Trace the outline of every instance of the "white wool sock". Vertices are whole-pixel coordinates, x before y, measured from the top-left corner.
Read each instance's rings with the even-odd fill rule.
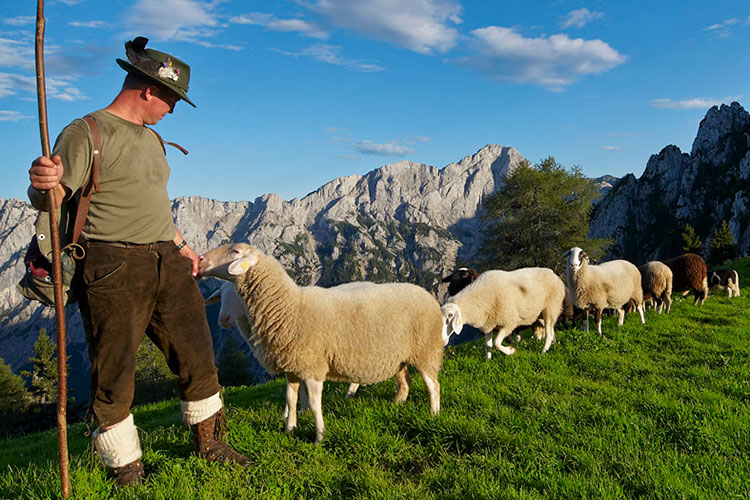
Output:
[[[99,427],[95,430],[93,435],[96,448],[105,466],[113,468],[126,465],[138,459],[142,456],[137,430],[134,424],[133,414],[130,414],[126,419],[103,431]]]
[[[189,425],[194,425],[210,417],[223,408],[223,403],[219,391],[214,395],[199,401],[181,401],[181,408],[184,422]]]

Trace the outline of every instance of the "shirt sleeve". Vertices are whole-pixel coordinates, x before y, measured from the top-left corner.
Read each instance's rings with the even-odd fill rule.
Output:
[[[53,155],[60,155],[63,166],[63,175],[60,183],[69,190],[66,200],[71,198],[75,192],[79,190],[89,178],[92,164],[92,145],[89,128],[85,121],[81,119],[77,119],[64,128],[56,140],[53,150]]]

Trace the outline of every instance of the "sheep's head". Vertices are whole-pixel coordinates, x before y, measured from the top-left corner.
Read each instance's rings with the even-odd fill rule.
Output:
[[[234,281],[236,277],[243,274],[258,263],[263,255],[261,251],[255,247],[245,243],[236,243],[215,248],[201,255],[198,268],[198,276],[201,277],[211,276],[228,281]]]
[[[451,274],[443,278],[441,282],[449,283],[448,289],[448,293],[451,297],[455,295],[471,283],[478,277],[478,273],[476,270],[469,268],[459,268]]]
[[[575,273],[582,267],[586,264],[589,258],[587,254],[579,247],[572,247],[565,255],[568,259],[568,266],[570,271]]]
[[[206,306],[220,301],[221,304],[218,318],[218,322],[221,328],[226,329],[231,329],[235,321],[243,314],[245,314],[246,308],[245,304],[241,297],[237,293],[233,283],[229,282],[224,282],[220,288],[215,291],[212,295],[205,299]]]
[[[441,306],[441,310],[443,318],[443,327],[448,337],[452,333],[460,334],[463,327],[463,322],[460,309],[455,303],[449,302]]]

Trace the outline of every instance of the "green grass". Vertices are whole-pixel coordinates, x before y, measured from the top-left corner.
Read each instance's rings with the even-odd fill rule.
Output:
[[[141,434],[148,479],[138,488],[115,491],[98,462],[90,469],[89,440],[81,423],[69,426],[73,498],[137,498],[160,499],[225,498],[304,499],[456,499],[637,498],[716,499],[749,498],[750,482],[750,293],[746,288],[740,298],[729,300],[723,291],[710,296],[703,307],[692,307],[692,299],[676,299],[669,317],[648,310],[644,327],[633,313],[627,316],[623,328],[616,328],[616,317],[604,317],[604,337],[578,330],[558,330],[558,341],[545,356],[540,355],[541,342],[524,338],[516,355],[506,357],[499,353],[486,362],[481,340],[448,349],[440,378],[442,386],[441,414],[431,418],[426,391],[418,375],[413,375],[413,388],[406,404],[392,405],[393,381],[362,388],[353,400],[344,400],[345,384],[327,384],[323,395],[327,434],[322,446],[314,447],[314,425],[309,411],[301,416],[298,431],[290,437],[283,433],[284,381],[276,380],[261,386],[233,388],[226,390],[231,443],[255,462],[248,470],[207,464],[190,456],[190,437],[174,400],[133,409]],[[60,497],[55,432],[51,431],[0,442],[0,499],[43,499]],[[736,263],[743,284],[750,280],[750,258]]]

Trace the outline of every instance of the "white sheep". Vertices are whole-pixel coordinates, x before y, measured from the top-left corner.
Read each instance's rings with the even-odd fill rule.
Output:
[[[670,268],[660,261],[652,261],[638,267],[642,277],[641,283],[643,292],[643,303],[653,300],[659,315],[665,307],[666,313],[670,314],[673,278],[673,274]]]
[[[254,344],[252,340],[251,323],[249,319],[246,305],[235,289],[234,282],[223,282],[221,286],[205,299],[206,306],[219,302],[221,307],[218,316],[219,326],[224,329],[231,329],[235,325],[257,359],[263,346]],[[300,413],[309,407],[306,390],[302,385],[300,392]],[[349,398],[355,395],[360,385],[353,383],[349,385],[345,398]],[[403,387],[403,377],[409,377],[407,370],[400,370],[396,375],[399,379],[396,387]],[[353,287],[360,283],[350,283],[340,286]],[[289,407],[285,407],[283,415],[287,417]]]
[[[591,309],[595,311],[598,333],[602,335],[601,324],[602,311],[607,308],[612,308],[618,311],[618,327],[624,323],[624,313],[623,306],[632,300],[640,315],[641,321],[645,325],[643,306],[643,294],[641,286],[641,276],[637,267],[631,263],[623,260],[615,260],[596,265],[590,265],[588,256],[580,247],[574,247],[564,254],[568,257],[566,281],[575,305],[586,312],[584,323],[584,331],[589,332],[589,323],[588,316]]]
[[[565,290],[563,282],[550,268],[524,268],[509,272],[497,270],[487,271],[479,275],[475,281],[452,297],[441,308],[444,321],[450,332],[460,333],[464,323],[474,326],[484,333],[486,358],[491,360],[493,344],[492,332],[498,329],[493,346],[508,356],[517,352],[514,347],[503,346],[501,342],[519,326],[530,326],[542,320],[544,329],[534,329],[538,337],[544,336],[546,342],[541,353],[546,353],[554,339],[554,325],[561,313]]]
[[[329,380],[363,384],[374,384],[406,370],[408,365],[415,366],[422,376],[429,394],[431,413],[438,414],[440,407],[440,386],[437,376],[442,364],[445,334],[439,304],[431,294],[416,285],[405,283],[378,284],[370,283],[328,288],[296,285],[276,259],[247,244],[239,243],[214,249],[201,256],[199,270],[200,276],[213,276],[233,282],[238,293],[245,301],[252,325],[251,342],[264,353],[257,358],[270,373],[285,373],[287,380],[286,400],[288,408],[286,430],[291,433],[297,425],[296,405],[300,381],[305,382],[316,427],[316,444],[321,441],[325,431],[321,408],[323,382]],[[396,403],[405,400],[408,394],[408,377],[403,377],[396,398]]]

